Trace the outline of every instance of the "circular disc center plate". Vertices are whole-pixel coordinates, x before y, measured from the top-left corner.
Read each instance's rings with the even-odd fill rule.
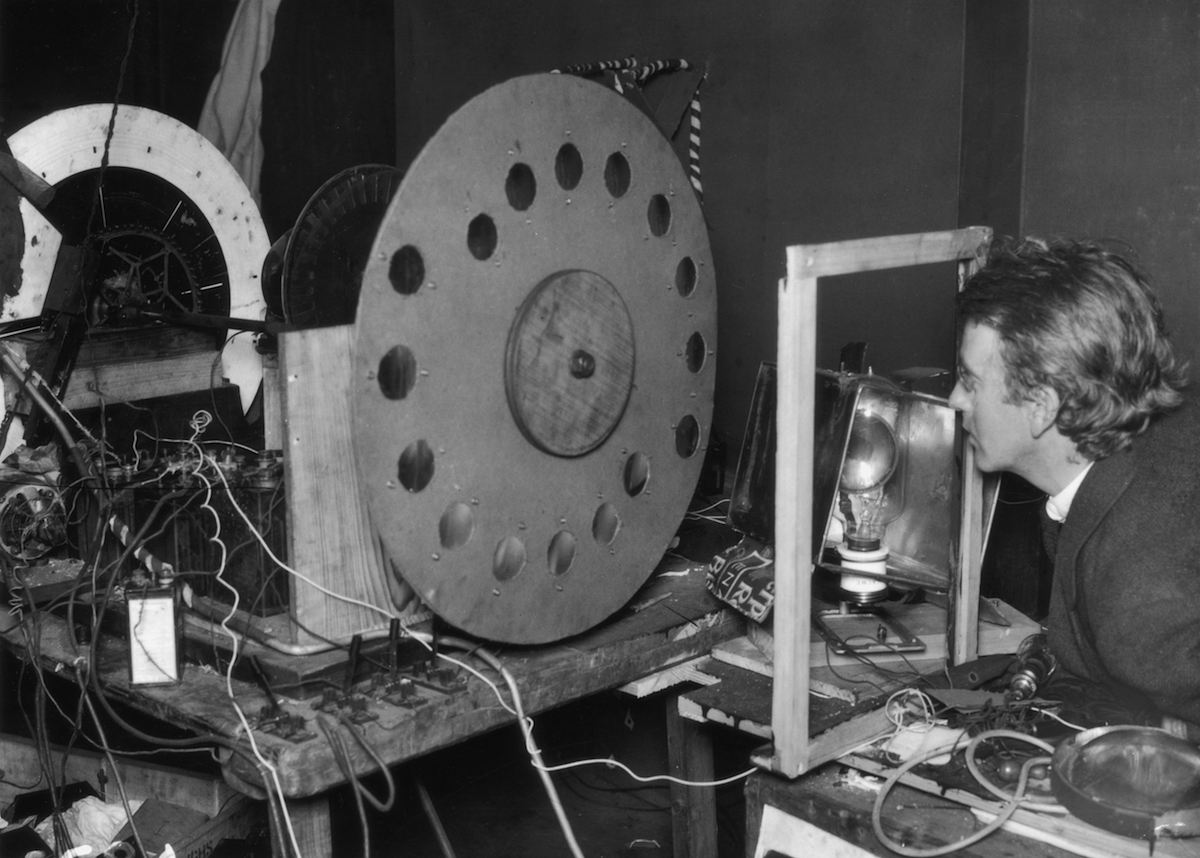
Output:
[[[625,304],[612,284],[591,271],[573,270],[555,273],[536,287],[519,313],[509,334],[506,379],[507,394],[514,418],[525,436],[540,449],[559,456],[577,456],[593,450],[607,438],[616,426],[629,398],[634,372],[633,324]]]

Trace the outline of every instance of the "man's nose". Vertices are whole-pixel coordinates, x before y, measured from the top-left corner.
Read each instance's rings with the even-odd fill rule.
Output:
[[[956,383],[951,392],[948,402],[951,407],[959,411],[965,411],[969,402],[961,383]]]

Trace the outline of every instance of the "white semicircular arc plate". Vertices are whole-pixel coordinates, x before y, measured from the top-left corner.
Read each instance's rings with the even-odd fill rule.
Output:
[[[109,166],[142,170],[170,183],[191,200],[207,219],[224,255],[230,290],[230,318],[264,319],[266,307],[262,294],[260,271],[271,244],[261,216],[245,183],[218,149],[196,131],[164,113],[133,106],[119,106],[109,149]],[[75,174],[100,168],[113,107],[109,104],[91,104],[56,111],[29,124],[8,138],[13,156],[53,186]],[[0,313],[0,322],[40,316],[61,241],[59,233],[26,199],[20,205],[25,232],[25,248],[22,260],[22,284],[18,294],[6,299]],[[262,360],[249,333],[230,330],[221,356],[224,376],[239,387],[243,411],[248,409],[262,381]]]

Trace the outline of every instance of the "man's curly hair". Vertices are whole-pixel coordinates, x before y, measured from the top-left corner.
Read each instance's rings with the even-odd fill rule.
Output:
[[[1160,303],[1138,267],[1126,257],[1089,240],[1000,240],[992,246],[986,265],[970,278],[957,299],[958,325],[981,324],[993,328],[999,336],[1010,402],[1024,401],[1039,387],[1051,387],[1061,400],[1056,422],[1059,431],[1074,441],[1080,454],[1094,461],[1128,448],[1155,416],[1179,406],[1187,379],[1187,366],[1176,359],[1166,333]]]

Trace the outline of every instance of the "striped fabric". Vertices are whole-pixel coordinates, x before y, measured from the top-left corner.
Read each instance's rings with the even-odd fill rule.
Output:
[[[611,87],[617,92],[624,95],[629,88],[640,88],[653,76],[666,71],[688,70],[694,67],[685,59],[672,59],[641,63],[634,56],[622,59],[572,65],[553,70],[555,74],[564,73],[584,77],[603,76]],[[690,181],[699,199],[703,202],[703,189],[701,180],[700,157],[701,107],[699,98],[697,94],[691,99],[688,109],[688,125],[687,168]]]

